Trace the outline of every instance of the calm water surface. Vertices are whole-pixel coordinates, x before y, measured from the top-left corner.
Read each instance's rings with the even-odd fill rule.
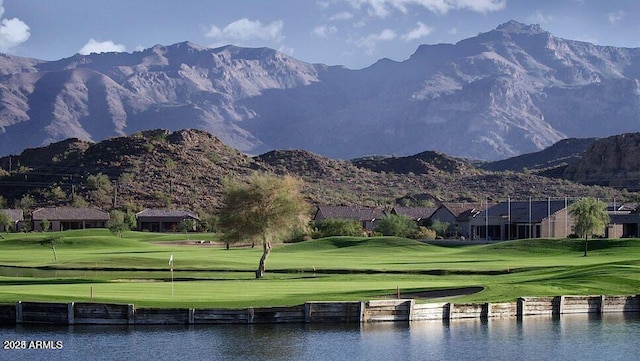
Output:
[[[478,320],[464,320],[447,323],[433,322],[320,325],[219,325],[193,326],[68,326],[59,327],[25,326],[0,328],[0,339],[6,347],[6,341],[46,341],[61,341],[62,349],[0,349],[0,360],[244,360],[475,360],[640,360],[640,319],[638,314],[628,314],[563,316],[559,318],[533,317],[519,321],[512,319],[482,321]]]

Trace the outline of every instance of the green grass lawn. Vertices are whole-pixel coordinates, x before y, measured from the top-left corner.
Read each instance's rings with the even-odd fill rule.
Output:
[[[163,234],[127,232],[121,240],[105,230],[83,230],[55,233],[3,234],[0,243],[0,303],[13,303],[17,301],[90,301],[91,291],[95,302],[133,303],[139,306],[164,307],[214,307],[235,308],[301,304],[307,301],[342,300],[365,300],[395,296],[397,289],[408,298],[411,292],[464,287],[483,287],[483,292],[447,299],[452,302],[485,302],[512,301],[521,296],[584,295],[626,295],[640,293],[640,239],[591,240],[589,256],[583,257],[583,240],[520,240],[487,245],[456,247],[433,246],[410,240],[389,237],[369,238],[335,237],[275,247],[267,262],[267,276],[260,280],[253,279],[262,248],[237,247],[227,250],[220,246],[200,245],[185,246],[171,242],[187,240],[185,234]],[[58,261],[54,260],[52,249],[40,245],[39,241],[53,235],[62,237],[62,242],[56,246]],[[191,235],[190,239],[215,240],[215,234]],[[174,281],[172,285],[168,259],[174,254]],[[443,300],[419,299],[418,302],[438,302]]]

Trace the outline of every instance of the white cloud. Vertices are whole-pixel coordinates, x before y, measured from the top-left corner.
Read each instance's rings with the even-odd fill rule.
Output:
[[[609,13],[608,16],[608,20],[611,25],[613,25],[617,23],[626,17],[626,13],[623,11],[619,10],[619,11]]]
[[[432,33],[434,29],[433,28],[428,26],[421,22],[417,22],[416,27],[407,33],[402,36],[402,39],[408,42],[411,41],[419,39],[427,36]]]
[[[21,44],[29,39],[30,35],[29,26],[21,20],[16,18],[12,18],[10,19],[3,19],[0,23],[0,51],[6,51]],[[2,0],[0,0],[0,18],[4,15],[5,10],[4,9]]]
[[[543,14],[540,10],[536,10],[536,12],[527,18],[528,23],[543,24],[549,23],[554,21],[554,17],[552,16]]]
[[[352,18],[353,18],[353,14],[349,12],[345,11],[341,12],[340,12],[333,15],[329,18],[332,21],[339,21],[348,20]]]
[[[394,10],[400,11],[405,14],[409,13],[408,6],[417,6],[425,8],[433,13],[444,14],[451,10],[468,10],[481,13],[487,13],[502,10],[506,8],[506,0],[345,0],[353,7],[358,9],[365,7],[371,16],[386,17]]]
[[[336,26],[321,25],[316,27],[315,27],[312,32],[315,36],[319,37],[324,38],[328,37],[329,35],[337,33],[338,30]]]
[[[92,38],[77,52],[83,55],[88,55],[92,53],[118,52],[122,52],[126,51],[126,47],[121,44],[117,44],[110,40],[104,41],[98,41]]]
[[[211,26],[210,30],[204,35],[207,37],[229,41],[266,40],[273,40],[280,42],[283,38],[282,32],[283,28],[283,21],[280,20],[264,25],[258,20],[252,21],[246,18],[245,18],[234,21],[221,29],[215,26]]]
[[[372,54],[374,53],[378,43],[384,41],[390,41],[395,40],[397,36],[396,32],[390,29],[384,29],[379,33],[371,34],[365,37],[361,38],[351,41],[354,45],[358,47],[367,49],[367,54]]]

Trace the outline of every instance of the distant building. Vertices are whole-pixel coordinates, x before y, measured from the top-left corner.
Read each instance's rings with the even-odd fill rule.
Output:
[[[473,203],[465,202],[463,203],[443,203],[430,217],[431,222],[437,221],[449,224],[448,233],[458,236],[470,237],[472,233],[470,225],[470,221],[487,207],[484,203]]]
[[[413,207],[397,206],[397,205],[391,210],[391,214],[405,216],[413,220],[420,226],[427,226],[430,221],[431,217],[437,209],[436,207]]]
[[[17,231],[19,227],[18,228],[19,223],[23,221],[24,219],[23,211],[20,209],[0,209],[0,213],[6,214],[9,218],[12,223],[13,231]],[[3,224],[0,224],[0,232],[6,232],[8,231]]]
[[[327,219],[342,219],[353,220],[359,222],[364,230],[370,231],[374,230],[379,220],[386,216],[386,213],[381,209],[362,207],[338,206],[318,206],[313,219],[315,221],[321,221]]]
[[[532,238],[565,238],[573,232],[574,220],[570,214],[568,205],[565,200],[548,200],[544,201],[514,201],[502,202],[479,213],[471,220],[470,225],[472,238],[498,240],[506,240]]]
[[[109,213],[96,208],[57,207],[53,208],[43,208],[33,211],[32,215],[33,227],[33,231],[43,231],[42,222],[46,219],[50,224],[50,230],[55,231],[61,231],[73,229],[104,228],[108,227]]]
[[[630,204],[608,204],[607,208],[607,212],[610,218],[610,221],[605,231],[605,237],[608,238],[633,237],[640,237],[640,214],[637,214],[638,204],[632,203]]]
[[[137,229],[141,231],[162,232],[174,232],[178,230],[180,223],[186,220],[191,220],[199,222],[200,220],[197,214],[188,211],[182,210],[158,209],[146,209],[136,214],[137,224]]]

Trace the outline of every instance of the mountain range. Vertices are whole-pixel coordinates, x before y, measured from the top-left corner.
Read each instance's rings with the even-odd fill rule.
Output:
[[[172,130],[190,128],[206,130],[227,145],[248,154],[259,154],[276,149],[302,149],[331,158],[346,159],[376,155],[409,155],[434,150],[451,155],[473,159],[496,160],[541,150],[566,138],[600,137],[637,131],[640,124],[640,49],[617,48],[558,38],[538,26],[510,21],[489,31],[453,44],[422,45],[405,61],[382,59],[365,69],[353,70],[344,67],[305,63],[272,49],[229,46],[211,49],[187,42],[166,46],[159,45],[138,52],[77,55],[55,61],[47,61],[4,55],[0,57],[0,155],[17,154],[24,150],[71,138],[94,142],[143,130],[161,128]]]

